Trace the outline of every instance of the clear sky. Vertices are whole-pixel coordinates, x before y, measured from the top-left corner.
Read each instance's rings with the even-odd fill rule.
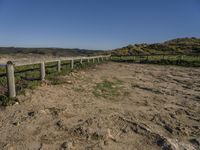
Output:
[[[140,43],[144,42],[149,43],[164,41],[170,39],[180,37],[200,37],[200,0],[0,0],[0,46],[33,47],[52,47],[75,48],[102,49],[110,49],[125,46],[129,44]]]

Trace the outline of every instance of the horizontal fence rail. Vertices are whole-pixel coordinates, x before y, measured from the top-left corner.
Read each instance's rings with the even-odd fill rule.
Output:
[[[126,55],[110,55],[113,56],[118,56],[116,57],[125,56],[123,57],[128,56],[200,56],[200,54],[196,53],[198,54],[140,54]]]
[[[126,58],[130,58],[130,60],[133,60],[131,59],[136,60],[135,58],[139,58],[138,60],[141,61],[139,60],[145,59],[147,60],[152,57],[156,57],[159,58],[164,59],[168,58],[173,57],[177,59],[181,60],[188,57],[192,57],[198,59],[200,59],[200,54],[152,54],[146,55],[143,54],[139,55],[111,55],[111,59],[118,58],[119,61],[119,59],[122,60],[125,58],[125,60],[129,60],[129,59]]]
[[[111,60],[115,62],[123,62],[132,63],[149,64],[168,65],[174,65],[188,67],[200,67],[200,54],[151,54],[147,55],[141,54],[143,55],[111,55]]]
[[[8,96],[11,98],[15,98],[16,96],[16,91],[15,78],[15,74],[17,73],[21,73],[23,72],[36,70],[36,69],[40,71],[40,80],[45,80],[46,72],[45,68],[46,68],[45,64],[48,63],[56,63],[56,65],[52,65],[57,67],[57,72],[61,72],[62,64],[63,61],[69,61],[71,69],[74,69],[74,66],[77,60],[80,64],[83,64],[84,62],[85,61],[89,63],[91,62],[92,63],[109,60],[110,59],[110,55],[102,55],[100,56],[82,57],[62,57],[53,59],[34,61],[8,61],[7,64],[0,64],[0,67],[5,68],[6,68],[6,73],[2,74],[0,74],[0,77],[4,75],[6,75],[7,80]],[[39,68],[21,70],[19,71],[15,71],[15,67],[25,66],[29,66],[30,65],[39,65]]]

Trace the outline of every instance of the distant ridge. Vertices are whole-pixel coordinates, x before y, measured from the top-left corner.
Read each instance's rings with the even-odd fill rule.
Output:
[[[141,44],[129,45],[125,47],[119,48],[112,51],[112,54],[115,55],[125,55],[144,54],[198,54],[196,53],[200,54],[200,39],[193,37],[191,38],[179,38],[171,40],[161,43],[149,44],[145,44],[147,43]]]
[[[94,55],[98,53],[102,53],[105,51],[99,50],[92,50],[82,49],[74,48],[76,49],[59,48],[28,48],[12,47],[0,47],[0,54],[31,54],[49,55],[58,56],[77,56],[84,55]]]

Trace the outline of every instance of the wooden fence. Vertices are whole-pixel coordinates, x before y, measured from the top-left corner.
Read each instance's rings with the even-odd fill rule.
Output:
[[[151,54],[147,55],[141,54],[143,55],[112,55],[111,58],[113,61],[130,61],[141,62],[142,60],[146,60],[147,61],[151,59],[149,58],[156,57],[163,60],[167,59],[171,57],[173,57],[177,60],[182,61],[180,60],[184,60],[184,58],[190,57],[194,58],[199,61],[200,59],[200,54]],[[116,60],[115,59],[116,57]]]
[[[110,59],[110,55],[101,55],[101,56],[83,57],[64,57],[53,59],[45,60],[25,62],[13,61],[8,61],[7,64],[0,64],[0,67],[6,67],[6,75],[7,79],[8,95],[11,99],[12,98],[16,97],[16,93],[15,76],[15,67],[21,66],[34,65],[40,65],[40,79],[43,80],[45,79],[46,74],[45,67],[45,63],[50,63],[57,62],[57,71],[60,72],[61,72],[61,67],[62,61],[70,61],[71,67],[72,70],[74,67],[74,62],[78,60],[79,62],[80,60],[80,64],[83,64],[83,61],[86,60],[87,60],[88,63],[95,63],[95,61],[99,62],[101,61],[108,60]]]

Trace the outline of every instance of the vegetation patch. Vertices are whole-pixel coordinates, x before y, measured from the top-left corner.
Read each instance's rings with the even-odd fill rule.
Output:
[[[5,106],[7,106],[15,104],[15,103],[17,100],[17,98],[10,98],[6,95],[8,94],[4,95],[0,95],[0,105]]]
[[[183,56],[185,55],[175,56],[171,55],[166,56],[162,55],[158,56],[154,55],[152,55],[147,56],[113,56],[111,57],[112,61],[119,62],[129,62],[133,63],[150,64],[168,65],[173,65],[189,67],[200,67],[200,55],[194,56]]]
[[[108,99],[115,99],[119,96],[124,96],[129,94],[126,92],[124,92],[123,87],[122,88],[121,83],[117,82],[112,82],[107,80],[103,80],[101,83],[97,83],[95,87],[94,86],[93,95],[96,97],[102,97]]]
[[[86,90],[82,87],[73,87],[73,90],[76,92],[84,92]]]
[[[112,51],[112,55],[121,55],[128,56],[142,54],[199,54],[200,52],[200,39],[196,38],[192,37],[194,38],[180,38],[167,41],[163,43],[147,44],[145,43],[141,44],[129,45],[125,47],[119,48]]]
[[[112,58],[111,56],[112,61],[121,62],[132,62],[141,63],[152,64],[171,65],[175,65],[191,67],[200,67],[200,39],[196,38],[192,37],[194,38],[180,38],[164,42],[164,43],[147,44],[145,43],[141,44],[129,45],[125,47],[119,48],[112,51],[111,52]]]

